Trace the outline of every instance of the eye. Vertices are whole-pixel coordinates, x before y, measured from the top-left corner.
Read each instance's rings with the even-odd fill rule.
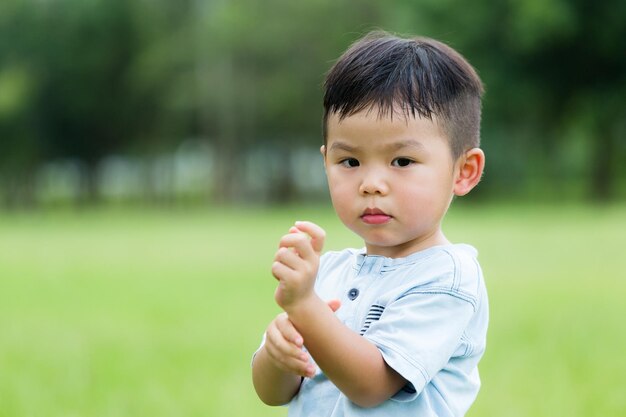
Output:
[[[341,166],[342,165],[348,168],[358,167],[360,164],[358,160],[353,158],[347,158],[340,161]]]
[[[414,161],[408,158],[397,158],[392,161],[392,166],[399,167],[405,167],[410,165],[414,163]]]

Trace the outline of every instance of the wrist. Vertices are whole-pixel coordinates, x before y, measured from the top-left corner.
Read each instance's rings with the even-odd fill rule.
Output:
[[[292,323],[298,328],[298,325],[307,321],[319,314],[320,310],[325,308],[329,309],[328,305],[314,292],[300,299],[296,302],[283,308]]]

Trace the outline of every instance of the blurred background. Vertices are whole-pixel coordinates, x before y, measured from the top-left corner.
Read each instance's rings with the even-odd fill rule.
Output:
[[[490,159],[486,177],[477,194],[484,199],[528,198],[608,201],[626,198],[626,52],[626,6],[623,1],[562,0],[505,2],[419,1],[265,1],[187,0],[183,1],[103,0],[3,0],[0,8],[0,188],[2,207],[14,209],[66,204],[139,201],[162,205],[183,202],[257,202],[279,203],[318,199],[326,194],[319,159],[322,84],[325,72],[348,45],[371,29],[382,28],[398,34],[418,34],[439,38],[461,51],[477,69],[485,83],[483,145]]]
[[[626,2],[619,0],[523,0],[512,2],[441,0],[348,1],[221,0],[1,0],[0,5],[0,417],[46,416],[286,416],[286,409],[263,406],[252,391],[249,361],[268,322],[279,312],[272,299],[275,283],[268,270],[279,238],[295,220],[310,219],[328,231],[327,250],[363,244],[337,221],[329,204],[321,158],[322,83],[327,70],[352,42],[373,29],[438,38],[458,50],[475,66],[485,84],[482,139],[488,162],[481,186],[454,204],[444,226],[450,239],[474,244],[479,250],[489,289],[492,312],[488,351],[481,365],[484,386],[469,416],[626,416],[626,362],[620,359],[626,347],[624,327],[626,187]]]

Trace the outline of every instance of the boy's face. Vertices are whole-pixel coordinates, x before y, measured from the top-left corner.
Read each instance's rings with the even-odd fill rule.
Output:
[[[377,109],[362,111],[341,120],[334,114],[329,115],[327,127],[327,144],[322,147],[332,203],[339,217],[345,225],[364,239],[368,254],[384,255],[390,257],[402,257],[431,246],[448,243],[443,234],[440,225],[454,194],[454,184],[460,168],[452,158],[450,148],[445,136],[435,122],[427,119],[410,117],[406,118],[401,115],[379,117]]]

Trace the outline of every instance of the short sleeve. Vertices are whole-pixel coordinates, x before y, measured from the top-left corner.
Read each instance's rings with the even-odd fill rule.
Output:
[[[412,290],[399,299],[392,302],[385,307],[379,320],[375,321],[363,335],[377,346],[387,364],[410,382],[391,399],[398,401],[410,401],[416,398],[426,385],[448,362],[459,345],[463,333],[474,312],[473,306],[469,301],[450,292],[444,292]]]
[[[262,338],[262,340],[259,346],[255,352],[253,354],[251,360],[251,365],[252,367],[255,358],[258,353],[263,347],[266,341],[266,334],[264,331]]]

